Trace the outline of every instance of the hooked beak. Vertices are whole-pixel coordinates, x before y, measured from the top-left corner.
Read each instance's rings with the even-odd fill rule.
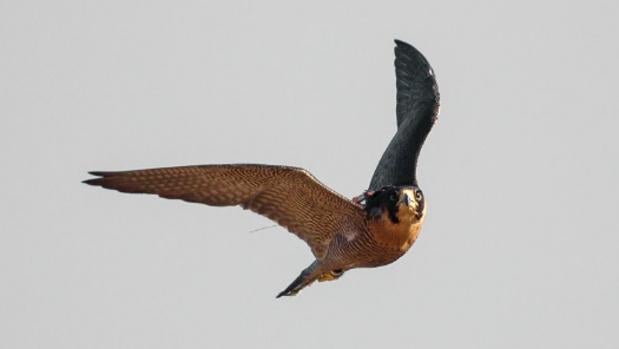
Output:
[[[422,215],[420,204],[415,200],[405,193],[402,198],[402,203],[411,208],[412,208],[416,215],[419,217]]]
[[[402,199],[403,203],[407,206],[411,206],[409,205],[414,201],[406,194],[404,194]]]

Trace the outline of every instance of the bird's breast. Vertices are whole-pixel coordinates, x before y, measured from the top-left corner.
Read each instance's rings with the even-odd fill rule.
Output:
[[[410,212],[406,209],[400,209],[398,213],[398,222],[393,222],[386,213],[369,222],[369,229],[372,236],[377,245],[396,251],[406,252],[410,248],[417,238],[420,232],[423,221],[423,217],[418,220],[412,211]]]

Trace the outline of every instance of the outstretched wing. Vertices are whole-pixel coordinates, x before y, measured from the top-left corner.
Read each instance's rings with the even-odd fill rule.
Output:
[[[412,46],[396,39],[395,60],[397,91],[397,105],[396,109],[398,129],[384,153],[373,175],[369,189],[376,190],[389,185],[401,186],[417,185],[416,172],[417,161],[422,146],[438,115],[439,107],[439,93],[433,70],[423,55]]]
[[[234,165],[212,165],[177,167],[115,172],[90,172],[95,178],[84,181],[84,183],[129,193],[141,193],[156,194],[163,198],[176,199],[216,206],[231,206],[238,205],[267,217],[286,228],[308,243],[317,259],[323,258],[333,236],[339,232],[354,231],[365,228],[364,214],[361,208],[322,184],[304,169],[280,166],[236,164]]]

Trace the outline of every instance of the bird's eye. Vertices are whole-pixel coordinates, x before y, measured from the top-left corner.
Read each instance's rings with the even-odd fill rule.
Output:
[[[417,190],[415,193],[415,198],[418,202],[423,200],[423,195],[421,191]]]

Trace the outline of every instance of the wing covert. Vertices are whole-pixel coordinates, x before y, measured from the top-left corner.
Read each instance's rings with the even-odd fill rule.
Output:
[[[362,209],[347,199],[326,187],[305,170],[292,167],[263,165],[236,164],[232,165],[211,165],[176,167],[116,172],[90,172],[99,177],[83,181],[88,184],[129,193],[141,193],[156,194],[163,198],[176,199],[216,206],[231,206],[238,205],[262,215],[283,226],[306,242],[318,259],[323,258],[334,235],[342,231],[354,229],[364,229],[365,221]]]

